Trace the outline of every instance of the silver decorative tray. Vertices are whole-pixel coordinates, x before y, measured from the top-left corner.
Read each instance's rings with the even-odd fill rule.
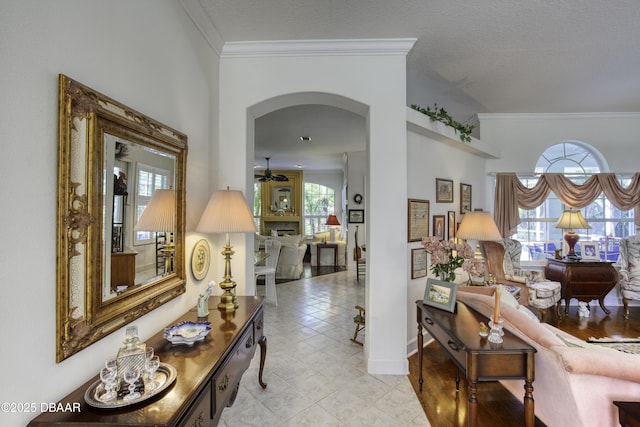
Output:
[[[176,380],[177,372],[174,367],[166,363],[160,363],[160,366],[156,372],[155,382],[159,385],[151,390],[147,390],[147,381],[145,378],[145,390],[139,398],[131,400],[125,400],[119,397],[108,401],[104,401],[100,398],[105,394],[105,390],[102,381],[98,380],[91,385],[86,391],[84,397],[87,404],[93,407],[103,409],[112,409],[125,407],[137,404],[153,397],[161,393],[169,387]]]

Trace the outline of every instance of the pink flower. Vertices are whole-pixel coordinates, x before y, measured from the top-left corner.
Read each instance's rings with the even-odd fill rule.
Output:
[[[455,280],[455,270],[461,267],[472,276],[477,277],[482,275],[484,271],[484,264],[474,259],[475,254],[471,246],[466,243],[462,244],[458,244],[449,240],[440,240],[434,236],[422,238],[422,244],[425,249],[431,256],[431,271],[437,276],[444,280]]]

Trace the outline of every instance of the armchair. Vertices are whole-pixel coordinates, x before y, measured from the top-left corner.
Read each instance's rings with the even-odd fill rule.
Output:
[[[623,300],[624,310],[624,318],[629,319],[629,309],[628,305],[631,300],[640,300],[640,235],[636,235],[620,240],[620,251],[621,267],[619,273],[619,285]]]
[[[487,267],[490,273],[494,275],[497,283],[513,285],[520,287],[521,291],[521,299],[524,305],[528,305],[539,310],[544,318],[547,309],[555,306],[559,315],[559,307],[558,303],[561,298],[561,284],[558,282],[545,280],[543,277],[535,276],[530,277],[519,275],[519,255],[522,249],[519,241],[510,239],[506,239],[502,242],[496,242],[488,241],[482,242],[487,260]],[[517,256],[517,268],[514,268],[513,261]],[[506,252],[505,247],[509,248],[509,253]]]

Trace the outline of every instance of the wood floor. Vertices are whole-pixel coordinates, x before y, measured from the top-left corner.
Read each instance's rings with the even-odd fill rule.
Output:
[[[424,380],[423,391],[419,393],[418,374],[418,358],[416,353],[409,358],[410,381],[423,407],[432,426],[443,427],[462,427],[467,425],[466,411],[467,395],[467,384],[465,380],[461,381],[459,393],[455,392],[455,381],[456,367],[439,345],[434,342],[424,348],[423,372]],[[570,307],[569,314],[560,319],[553,313],[548,313],[545,321],[581,339],[592,337],[640,337],[640,307],[631,307],[630,320],[624,321],[622,307],[608,307],[611,311],[610,315],[606,315],[596,302],[592,302],[589,319],[580,319],[577,314],[577,307]],[[497,382],[483,382],[478,385],[479,410],[478,415],[479,426],[503,427],[522,426],[524,410],[521,399],[513,396]],[[536,427],[545,425],[536,418]],[[535,398],[535,381],[534,383],[534,400]]]

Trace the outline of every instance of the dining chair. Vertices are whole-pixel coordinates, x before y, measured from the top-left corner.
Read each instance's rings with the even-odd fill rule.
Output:
[[[256,266],[254,270],[255,277],[256,291],[257,294],[257,280],[259,276],[264,276],[265,284],[265,301],[277,306],[276,282],[275,278],[276,274],[276,269],[281,247],[281,242],[275,239],[267,239],[265,242],[265,249],[268,256],[265,261],[265,266]]]

